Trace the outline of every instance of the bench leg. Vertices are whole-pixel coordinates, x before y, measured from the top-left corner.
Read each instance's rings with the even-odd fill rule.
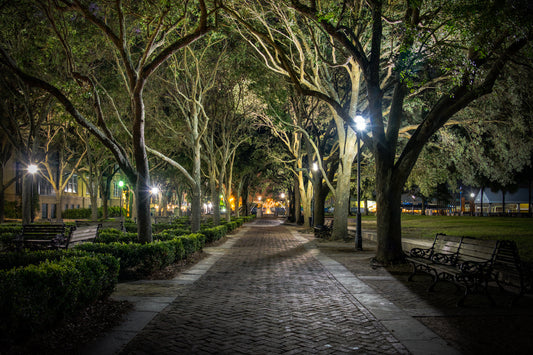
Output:
[[[460,307],[464,305],[464,301],[469,294],[475,294],[473,293],[481,294],[486,296],[490,302],[492,306],[496,306],[496,303],[488,290],[488,282],[487,278],[480,279],[479,275],[458,275],[455,283],[457,286],[459,282],[465,289],[463,296],[458,300],[457,305]]]

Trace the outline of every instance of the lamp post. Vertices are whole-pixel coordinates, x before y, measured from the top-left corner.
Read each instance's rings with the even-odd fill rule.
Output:
[[[311,208],[310,227],[313,227],[314,225],[315,215],[314,217],[315,193],[315,177],[312,173],[311,175],[312,177],[312,193]],[[311,167],[312,172],[317,172],[318,170],[318,166],[317,162],[314,162],[312,165],[312,169]]]
[[[120,217],[122,223],[123,221],[123,206],[122,201],[123,189],[124,183],[121,179],[118,183],[118,185],[120,188]]]
[[[281,203],[281,211],[283,212],[283,216],[286,216],[285,198],[286,197],[285,193],[282,192],[280,195]]]
[[[363,116],[357,115],[354,120],[356,125],[357,145],[357,204],[356,227],[356,233],[355,244],[356,250],[361,251],[363,250],[362,245],[362,235],[361,218],[360,203],[361,199],[360,186],[360,172],[361,168],[360,161],[360,138],[363,132],[366,128],[366,124]]]
[[[156,199],[154,198],[154,194],[156,196],[158,195],[160,190],[159,189],[158,187],[152,187],[150,191],[152,196],[152,199]],[[154,204],[154,208],[156,216],[158,213],[158,206]],[[153,201],[152,202],[153,204]],[[155,215],[154,216],[155,218]]]
[[[32,175],[31,194],[30,206],[31,210],[30,220],[32,224],[33,223],[35,218],[34,213],[34,200],[33,202],[34,196],[34,177],[35,175],[38,171],[38,166],[34,164],[30,164],[27,169],[30,174]]]

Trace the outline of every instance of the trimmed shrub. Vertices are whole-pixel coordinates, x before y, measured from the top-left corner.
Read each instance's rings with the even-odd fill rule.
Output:
[[[45,260],[36,264],[30,264],[6,270],[0,270],[0,287],[2,294],[0,301],[0,331],[4,336],[16,338],[34,332],[41,331],[67,315],[98,300],[109,296],[113,290],[117,281],[119,266],[118,260],[109,255],[83,255],[79,252],[66,253],[56,261],[61,250],[51,252],[42,252],[18,253],[21,260],[17,262],[12,254],[12,263],[17,264],[24,264],[32,260]],[[80,256],[71,256],[77,253]]]
[[[120,273],[119,277],[122,279],[136,279],[147,275],[153,272],[161,269],[175,262],[185,258],[191,254],[202,249],[205,244],[205,236],[202,234],[191,234],[182,236],[165,241],[156,241],[152,243],[143,244],[137,243],[123,243],[113,242],[108,244],[88,243],[77,245],[74,249],[97,253],[107,253],[112,255],[119,259],[120,263]]]
[[[205,235],[206,239],[206,243],[211,243],[221,239],[222,238],[226,235],[227,231],[227,227],[226,225],[222,225],[216,227],[203,229],[202,228],[201,233]]]
[[[139,241],[137,233],[127,233],[129,232],[124,233],[117,230],[109,229],[99,232],[98,238],[95,241],[95,243],[102,243],[107,244],[115,242],[130,243],[138,243]]]
[[[165,230],[176,228],[176,225],[169,223],[158,223],[156,224],[152,224],[152,229],[153,233],[159,233]]]
[[[203,234],[199,233],[194,233],[196,234],[191,234],[178,237],[182,242],[185,250],[186,256],[187,256],[197,251],[198,251],[202,250],[205,245],[205,237]]]
[[[126,232],[135,233],[137,233],[137,224],[133,222],[131,222],[125,221],[124,226],[124,230],[125,228]]]
[[[190,229],[180,229],[174,228],[172,229],[168,229],[164,231],[154,235],[153,238],[155,240],[159,240],[164,241],[171,240],[175,238],[183,235],[187,235],[191,233]]]
[[[91,208],[80,208],[76,209],[67,209],[62,212],[62,217],[66,219],[87,219],[91,218],[91,212],[92,214]],[[126,211],[122,208],[122,215],[119,206],[108,206],[108,217],[119,217],[125,215]],[[99,206],[98,211],[98,218],[103,218],[103,208]]]

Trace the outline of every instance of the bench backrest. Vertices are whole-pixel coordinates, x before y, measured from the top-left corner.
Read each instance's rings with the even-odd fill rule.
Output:
[[[61,247],[67,248],[73,245],[84,242],[93,242],[97,238],[98,234],[101,224],[93,225],[78,227],[71,233],[70,238],[67,239],[65,245]]]
[[[470,237],[463,237],[459,249],[457,257],[458,262],[472,261],[477,262],[493,262],[496,254],[499,241],[497,240],[488,240],[478,239]]]
[[[68,233],[67,228],[64,224],[48,224],[44,225],[34,224],[29,225],[24,225],[21,233],[21,237],[25,240],[34,240],[53,239],[57,237],[63,236]]]
[[[461,244],[463,237],[453,236],[449,236],[445,234],[438,233],[435,238],[432,248],[434,253],[457,254]]]
[[[515,241],[503,240],[499,243],[497,252],[494,260],[493,269],[494,277],[501,283],[523,289],[524,285],[524,277],[521,263],[517,247]]]

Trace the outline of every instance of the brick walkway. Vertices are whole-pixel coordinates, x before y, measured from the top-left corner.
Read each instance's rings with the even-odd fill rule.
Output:
[[[386,354],[408,353],[404,346],[369,312],[331,275],[304,245],[302,240],[295,238],[284,226],[269,226],[268,221],[258,221],[251,227],[246,227],[242,237],[202,277],[183,292],[128,343],[121,353],[128,354],[206,353],[231,354],[359,353]]]

